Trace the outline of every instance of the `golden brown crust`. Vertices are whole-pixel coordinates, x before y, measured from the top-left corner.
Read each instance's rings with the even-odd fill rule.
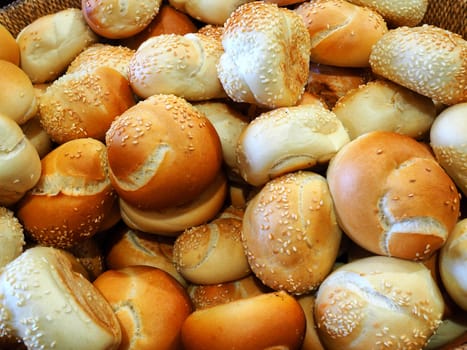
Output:
[[[0,44],[2,48],[0,55],[0,60],[5,60],[10,62],[18,66],[20,62],[20,52],[19,47],[13,35],[4,25],[0,24]]]

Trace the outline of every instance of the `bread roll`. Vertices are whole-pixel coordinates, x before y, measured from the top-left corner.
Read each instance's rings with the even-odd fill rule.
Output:
[[[180,331],[183,323],[192,310],[191,302],[185,290],[172,276],[160,269],[148,266],[131,266],[116,270],[107,270],[96,279],[93,284],[102,294],[111,305],[119,321],[122,331],[122,341],[119,349],[124,350],[175,350],[181,348],[181,340]]]
[[[36,150],[40,158],[42,158],[54,148],[53,142],[49,134],[45,131],[40,122],[40,118],[37,114],[36,116],[30,119],[25,123],[21,125],[21,129],[28,140],[29,140]]]
[[[244,180],[250,184],[256,186],[262,185],[271,179],[298,170],[310,168],[320,163],[327,163],[341,147],[350,141],[347,131],[335,114],[320,104],[304,104],[297,106],[277,108],[268,112],[263,113],[248,124],[238,138],[236,153],[239,171]]]
[[[101,226],[105,219],[112,211],[114,203],[117,199],[116,194],[110,183],[108,172],[107,153],[105,145],[100,141],[90,138],[83,138],[67,142],[59,146],[42,158],[42,171],[38,183],[22,199],[17,207],[17,215],[28,236],[39,244],[61,248],[68,248],[94,235],[101,230]]]
[[[279,6],[288,6],[298,4],[303,2],[306,0],[265,0],[265,2],[274,3],[278,5]]]
[[[298,297],[297,299],[303,310],[305,315],[307,324],[306,329],[305,337],[302,345],[301,350],[325,350],[325,349],[319,338],[317,330],[316,322],[314,316],[314,309],[316,298],[315,293],[311,294],[306,294]]]
[[[19,47],[12,33],[2,24],[0,24],[0,46],[2,47],[2,51],[0,53],[0,60],[5,60],[10,62],[18,66],[20,62],[20,52]]]
[[[79,242],[66,250],[77,260],[77,261],[84,269],[88,280],[93,281],[101,274],[106,270],[105,260],[103,248],[102,249],[100,242],[93,236],[89,238]]]
[[[74,272],[71,263],[62,251],[54,248],[37,246],[26,250],[17,258],[8,264],[2,271],[0,278],[1,293],[0,302],[0,321],[3,329],[11,330],[21,338],[28,349],[34,350],[55,348],[72,350],[93,349],[109,350],[118,348],[121,340],[121,331],[118,321],[109,304],[95,287],[84,277],[79,273]]]
[[[0,113],[0,206],[10,206],[18,202],[24,195],[29,190],[34,187],[39,180],[41,173],[41,162],[38,154],[31,142],[27,139],[19,125],[13,120]]]
[[[82,0],[81,7],[84,19],[93,31],[104,38],[113,39],[117,39],[129,37],[140,32],[153,21],[152,20],[158,13],[162,0],[126,0],[122,1],[112,0]]]
[[[307,171],[299,171],[279,177],[268,182],[248,204],[244,214],[242,238],[249,263],[254,274],[266,285],[276,290],[283,290],[298,295],[314,291],[331,270],[338,254],[342,233],[336,221],[333,204],[326,180],[323,176]]]
[[[88,26],[84,18],[80,9],[74,8],[69,8],[51,14],[42,16],[23,28],[16,38],[18,44],[20,49],[20,65],[29,77],[33,83],[40,83],[52,81],[64,72],[69,63],[85,48],[91,44],[97,42],[98,38]]]
[[[372,47],[370,59],[370,66],[375,73],[443,104],[450,105],[467,101],[467,83],[465,77],[467,73],[467,62],[465,58],[467,50],[467,42],[459,35],[432,25],[424,25],[415,27],[401,27],[391,30],[385,35]]]
[[[40,115],[41,125],[55,142],[61,144],[79,138],[93,138],[104,142],[106,133],[114,119],[136,103],[133,93],[126,78],[115,69],[103,66],[90,71],[78,71],[74,73],[65,74],[51,84],[40,98]]]
[[[115,119],[106,135],[111,182],[121,199],[129,205],[142,210],[157,210],[171,208],[192,202],[210,186],[219,173],[222,162],[222,148],[216,130],[208,119],[183,98],[172,95],[154,95],[130,108]]]
[[[270,349],[299,349],[303,340],[306,324],[302,308],[295,298],[283,291],[261,294],[260,295],[238,300],[204,309],[197,310],[188,316],[182,327],[182,338],[184,349],[189,350],[207,349],[214,350],[237,349],[247,350]]]
[[[155,94],[173,94],[191,101],[207,100],[215,98],[221,98],[226,96],[218,77],[216,68],[223,50],[220,42],[210,37],[195,33],[189,33],[184,35],[170,34],[164,34],[152,37],[140,45],[130,62],[129,69],[129,79],[134,92],[143,99]]]
[[[430,144],[435,154],[436,158],[440,164],[450,176],[457,185],[462,193],[467,196],[467,102],[465,102],[448,107],[437,116],[432,125],[430,131]]]
[[[411,90],[389,81],[378,79],[359,86],[345,94],[336,104],[332,110],[345,127],[351,139],[371,131],[387,131],[400,133],[416,139],[422,139],[426,137],[437,114],[435,106],[432,100]]]
[[[13,211],[5,207],[0,207],[0,268],[2,268],[17,257],[23,252],[23,248],[25,243],[23,227],[15,215]]]
[[[303,21],[296,13],[286,8],[281,8],[276,5],[259,1],[254,1],[238,7],[224,24],[224,32],[222,38],[222,43],[224,50],[219,62],[218,71],[219,78],[228,96],[236,102],[245,102],[268,108],[272,108],[295,105],[302,95],[309,74],[310,39]]]
[[[224,26],[222,25],[214,25],[208,24],[199,28],[197,32],[204,35],[209,36],[221,42],[223,33],[224,33]]]
[[[359,245],[375,254],[392,256],[407,259],[422,260],[428,258],[444,244],[459,216],[459,194],[454,183],[442,168],[426,146],[407,136],[391,132],[373,131],[360,136],[341,148],[331,161],[327,170],[327,178],[335,206],[339,224],[346,234]]]
[[[387,26],[382,16],[371,8],[358,6],[343,0],[318,0],[301,3],[294,11],[303,19],[311,39],[311,62],[340,67],[368,67],[371,48],[388,30]]]
[[[317,292],[315,304],[315,319],[317,323],[319,337],[326,349],[371,349],[377,347],[391,349],[422,349],[440,324],[444,306],[441,294],[428,269],[420,263],[390,257],[376,256],[358,260],[345,264],[330,274],[323,282]]]

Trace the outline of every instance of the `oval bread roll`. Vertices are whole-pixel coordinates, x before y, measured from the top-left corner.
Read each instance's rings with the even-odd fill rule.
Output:
[[[23,227],[15,215],[15,212],[5,207],[0,207],[0,268],[2,268],[17,257],[22,253],[25,242]]]

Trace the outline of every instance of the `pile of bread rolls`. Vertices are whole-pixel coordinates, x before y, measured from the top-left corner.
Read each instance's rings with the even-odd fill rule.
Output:
[[[467,41],[461,35],[422,22],[429,1],[286,0],[282,1],[82,0],[82,6],[40,16],[15,37],[0,23],[0,349],[191,349],[195,350],[330,349],[460,349],[467,344],[467,219],[465,215],[467,187]]]

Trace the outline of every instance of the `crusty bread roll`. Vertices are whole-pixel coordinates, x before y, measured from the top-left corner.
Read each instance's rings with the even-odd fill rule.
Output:
[[[305,318],[302,308],[295,298],[283,291],[266,293],[195,311],[189,315],[182,327],[182,338],[184,349],[189,350],[207,349],[214,350],[237,349],[247,350],[270,349],[299,349],[303,340],[306,324]]]
[[[86,0],[82,0],[81,5],[83,16],[86,22],[95,33],[105,38],[114,39],[126,38],[141,32],[144,28],[150,24],[152,20],[158,13],[162,0]]]
[[[25,243],[23,227],[15,215],[15,212],[5,207],[0,206],[0,268],[2,268],[21,254],[23,250]]]
[[[2,49],[0,53],[0,60],[5,60],[10,62],[18,66],[20,62],[20,52],[18,44],[15,39],[11,32],[2,24],[0,24],[0,45]]]
[[[328,276],[323,282],[317,292],[314,311],[320,339],[327,350],[340,349],[372,349],[379,346],[389,349],[422,349],[441,322],[444,304],[441,294],[428,269],[421,263],[389,257],[376,256],[357,260],[343,265]]]
[[[92,349],[110,350],[118,348],[121,340],[121,330],[117,318],[108,302],[94,286],[84,277],[79,273],[75,272],[69,259],[61,250],[49,247],[38,247],[27,248],[23,253],[4,268],[0,276],[0,303],[1,307],[0,320],[3,329],[10,330],[23,340],[28,349],[34,350],[45,349],[67,349],[71,350]]]
[[[388,32],[371,48],[370,65],[374,73],[415,91],[443,104],[450,105],[467,101],[467,81],[465,77],[467,73],[467,41],[457,34],[432,25],[424,25],[415,27],[399,27]]]
[[[93,283],[111,305],[120,324],[122,332],[122,340],[119,350],[176,350],[181,348],[181,338],[180,331],[183,323],[192,310],[191,301],[186,291],[171,275],[160,269],[149,266],[131,266],[115,270],[109,269],[99,276]]]
[[[40,158],[42,158],[54,148],[53,142],[49,134],[45,131],[40,122],[40,118],[37,114],[36,116],[30,119],[25,123],[21,125],[21,129],[26,137],[32,144],[35,148]]]
[[[316,0],[303,3],[293,10],[303,19],[311,39],[311,62],[341,67],[368,67],[371,48],[388,30],[387,26],[382,16],[371,8],[358,6],[343,0]]]
[[[33,83],[40,83],[52,81],[64,72],[69,63],[85,48],[91,44],[97,42],[98,38],[88,26],[79,8],[70,8],[40,17],[22,29],[16,38],[18,44],[20,48],[20,65],[30,78]]]
[[[129,64],[129,81],[135,93],[143,99],[155,94],[173,94],[191,101],[207,100],[215,98],[222,98],[226,96],[217,74],[217,65],[223,50],[220,42],[211,37],[196,33],[189,33],[184,35],[172,34],[163,34],[149,38],[139,46]]]
[[[422,139],[426,137],[437,114],[435,106],[432,100],[400,85],[384,80],[376,79],[351,90],[338,100],[332,110],[345,127],[351,139],[355,138],[367,132],[374,131],[387,131],[400,133],[416,139]]]
[[[348,134],[341,122],[335,114],[320,104],[303,104],[297,106],[277,108],[263,113],[249,123],[240,135],[237,144],[236,153],[239,171],[244,180],[250,184],[257,186],[265,184],[269,180],[293,171],[310,168],[320,163],[327,163],[341,147],[350,141]]]
[[[39,244],[61,248],[68,248],[94,235],[101,230],[101,225],[114,208],[114,203],[117,199],[116,194],[110,183],[106,146],[100,141],[90,138],[81,138],[64,143],[57,147],[46,155],[41,161],[42,171],[38,183],[22,198],[17,207],[17,215],[24,228],[27,235]]]
[[[449,107],[445,109],[437,116],[432,125],[430,131],[430,144],[438,161],[458,186],[462,193],[467,197],[467,169],[466,165],[467,161],[467,102],[463,102]]]
[[[214,25],[208,24],[199,28],[197,32],[204,35],[209,36],[221,42],[223,33],[224,33],[224,26],[222,25]]]
[[[32,144],[27,138],[18,124],[13,120],[0,113],[0,206],[10,206],[18,202],[28,190],[34,187],[39,180],[41,173],[41,162],[37,151]]]
[[[41,125],[55,142],[61,144],[79,138],[94,138],[103,142],[106,133],[114,119],[136,103],[133,93],[126,78],[118,71],[110,67],[102,66],[90,71],[85,70],[63,75],[52,83],[46,90],[40,98],[40,117]]]
[[[128,109],[114,120],[106,135],[111,182],[121,199],[130,205],[140,209],[162,209],[190,203],[206,190],[219,173],[222,162],[222,150],[219,137],[211,122],[200,112],[184,99],[173,95],[160,94],[151,96]]]
[[[254,274],[266,285],[276,290],[282,290],[299,295],[314,291],[331,270],[338,254],[342,233],[337,223],[332,200],[326,179],[321,175],[308,171],[300,171],[287,174],[269,181],[248,204],[245,211],[243,222],[242,238],[249,263]]]
[[[325,350],[325,349],[319,338],[317,330],[316,322],[314,316],[314,309],[316,298],[315,292],[311,294],[307,294],[297,297],[297,299],[303,310],[306,318],[306,331],[304,340],[302,345],[301,350]]]
[[[11,62],[0,59],[0,75],[2,78],[0,81],[0,89],[2,92],[0,95],[0,113],[12,119],[20,125],[23,124],[36,115],[38,108],[38,103],[33,85],[27,74],[20,68]]]
[[[219,78],[228,96],[235,101],[255,104],[268,108],[272,108],[295,105],[302,95],[309,74],[310,39],[303,21],[295,12],[286,8],[282,8],[274,4],[257,1],[253,1],[240,6],[234,11],[224,24],[224,32],[222,36],[222,43],[224,51],[219,62],[218,71]]]
[[[335,206],[339,224],[346,234],[355,242],[373,253],[408,259],[422,260],[428,258],[444,244],[459,216],[459,194],[452,180],[441,167],[427,147],[408,136],[391,132],[373,131],[359,137],[342,147],[331,161],[327,170],[327,178]]]

